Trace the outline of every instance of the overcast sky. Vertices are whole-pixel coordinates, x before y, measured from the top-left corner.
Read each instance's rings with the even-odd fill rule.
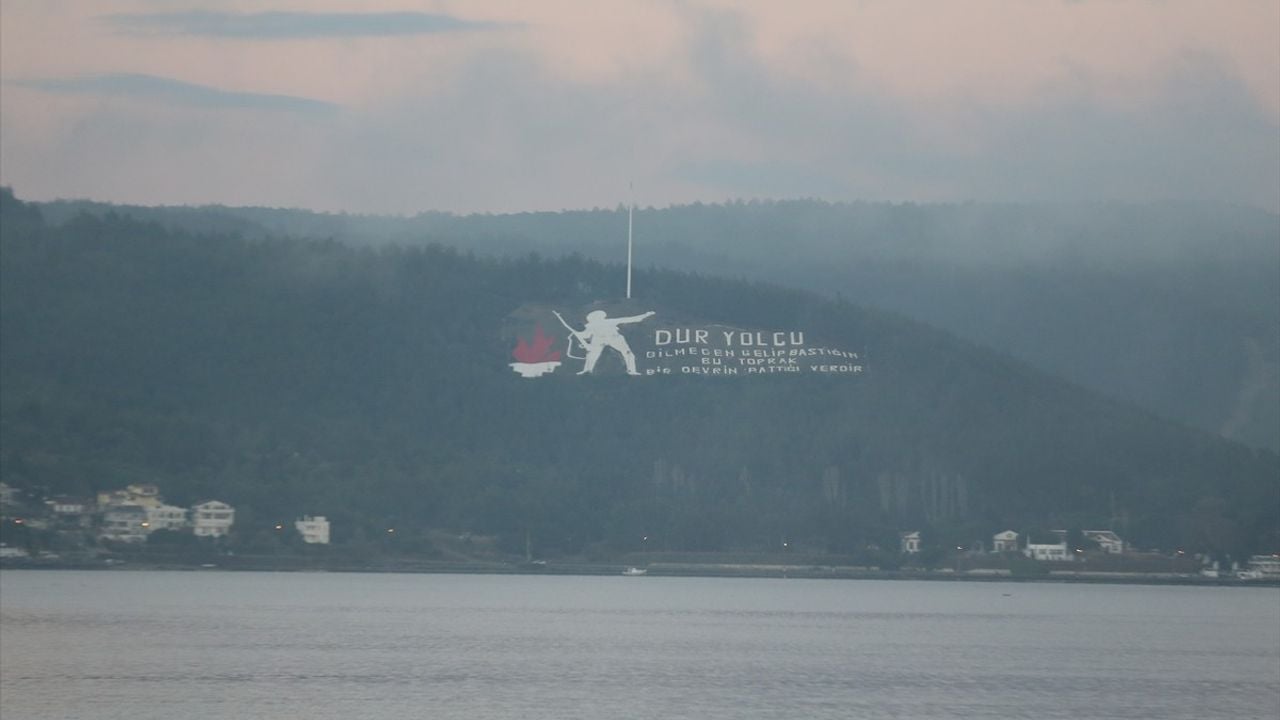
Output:
[[[309,0],[302,2],[5,0],[0,6],[0,181],[28,200],[79,197],[127,203],[257,205],[404,214],[427,210],[497,212],[612,207],[628,198],[628,181],[640,205],[793,197],[890,201],[1213,200],[1280,211],[1280,0],[938,0],[846,0],[793,2],[482,0],[428,2]]]

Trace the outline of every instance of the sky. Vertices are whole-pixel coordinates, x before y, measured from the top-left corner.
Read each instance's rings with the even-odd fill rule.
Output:
[[[691,0],[508,0],[239,2],[235,0],[5,0],[0,6],[0,182],[25,199],[86,198],[120,203],[253,205],[362,213],[509,212],[790,198],[904,202],[1226,202],[1280,213],[1280,0],[810,0],[802,2]]]

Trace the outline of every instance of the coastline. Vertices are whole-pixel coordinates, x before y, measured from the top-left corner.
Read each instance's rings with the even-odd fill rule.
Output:
[[[363,562],[335,562],[333,558],[303,558],[283,556],[229,556],[205,563],[159,561],[153,558],[130,560],[45,562],[7,559],[0,562],[0,570],[178,571],[191,572],[289,572],[348,573],[540,575],[559,576],[620,576],[635,563],[615,562],[570,562],[430,561],[397,559]],[[1179,573],[1122,572],[1051,570],[1046,574],[1024,575],[1001,571],[982,570],[957,572],[951,569],[929,570],[883,570],[861,567],[831,565],[755,563],[650,563],[643,565],[645,577],[686,577],[780,579],[877,580],[887,581],[904,580],[948,582],[1027,582],[1073,584],[1167,585],[1216,587],[1259,587],[1280,588],[1280,577],[1247,580]]]

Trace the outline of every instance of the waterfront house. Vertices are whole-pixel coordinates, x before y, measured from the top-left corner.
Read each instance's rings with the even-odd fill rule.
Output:
[[[158,487],[153,484],[131,484],[126,487],[125,492],[129,499],[129,503],[141,506],[145,508],[154,508],[159,507],[163,504]]]
[[[0,508],[6,508],[19,503],[19,490],[0,481]]]
[[[129,494],[124,490],[98,491],[96,498],[96,503],[99,508],[106,509],[110,507],[131,504]]]
[[[1261,577],[1274,578],[1280,578],[1280,554],[1274,555],[1254,555],[1250,557],[1248,564],[1248,568],[1259,573]]]
[[[120,505],[132,505],[147,508],[158,507],[163,505],[158,486],[152,484],[130,484],[124,489],[102,491],[97,494],[97,505],[103,508]]]
[[[146,509],[137,505],[117,505],[109,507],[104,511],[101,526],[98,534],[100,539],[118,542],[141,542],[145,540],[148,530]]]
[[[94,505],[90,499],[67,496],[56,496],[46,500],[45,504],[54,515],[65,518],[74,518],[90,513]]]
[[[295,527],[305,543],[310,544],[330,544],[330,524],[324,516],[306,516],[294,522]]]
[[[1030,538],[1023,552],[1026,556],[1038,561],[1050,561],[1057,562],[1074,560],[1065,540],[1052,544],[1032,542]]]
[[[9,546],[0,542],[0,559],[24,559],[29,557],[29,552],[23,548]]]
[[[186,508],[163,504],[156,507],[146,507],[148,533],[158,530],[184,530],[188,525]]]
[[[1102,551],[1111,554],[1124,554],[1125,544],[1123,540],[1111,530],[1082,530],[1083,536],[1096,543]]]
[[[993,535],[993,547],[992,552],[997,553],[1016,552],[1018,549],[1018,544],[1019,534],[1012,530],[1007,530]]]
[[[917,531],[906,532],[900,533],[900,552],[904,554],[915,554],[920,552],[921,533]]]
[[[235,511],[232,506],[217,500],[208,500],[197,504],[191,508],[191,522],[194,534],[198,537],[221,537],[226,535],[233,524]]]
[[[92,515],[94,508],[93,501],[89,499],[69,496],[57,496],[45,500],[45,504],[53,518],[63,525],[77,525],[88,527],[92,522]]]

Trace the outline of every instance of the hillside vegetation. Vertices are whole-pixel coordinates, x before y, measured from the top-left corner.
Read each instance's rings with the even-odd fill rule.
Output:
[[[531,382],[510,371],[512,345],[501,331],[513,311],[529,302],[582,306],[618,295],[621,270],[583,257],[484,258],[434,245],[353,247],[336,242],[183,231],[116,215],[79,215],[54,226],[6,190],[0,210],[0,481],[37,492],[82,494],[131,482],[154,482],[177,505],[212,496],[236,505],[242,530],[309,512],[330,517],[336,542],[357,542],[393,523],[407,547],[439,528],[497,535],[512,549],[530,540],[540,554],[639,549],[694,550],[759,550],[786,542],[821,551],[854,552],[874,543],[891,548],[898,530],[924,528],[966,542],[1008,527],[1113,527],[1141,545],[1243,553],[1280,546],[1280,457],[1167,421],[1039,372],[1009,357],[899,317],[836,299],[773,286],[665,270],[638,272],[636,307],[741,327],[801,329],[863,353],[867,370],[858,376],[783,376],[752,379],[554,375]]]
[[[759,280],[817,291],[862,305],[894,311],[1011,355],[1051,374],[1239,442],[1280,451],[1280,216],[1242,208],[1188,204],[932,205],[787,201],[640,209],[636,214],[636,257],[639,264]],[[407,218],[325,214],[257,208],[141,208],[61,201],[43,206],[54,225],[81,211],[122,213],[182,230],[236,232],[246,237],[292,236],[335,239],[356,244],[418,244],[434,242],[486,254],[519,258],[532,250],[556,256],[571,252],[612,263],[623,259],[627,215],[622,209],[463,216],[433,213]]]

